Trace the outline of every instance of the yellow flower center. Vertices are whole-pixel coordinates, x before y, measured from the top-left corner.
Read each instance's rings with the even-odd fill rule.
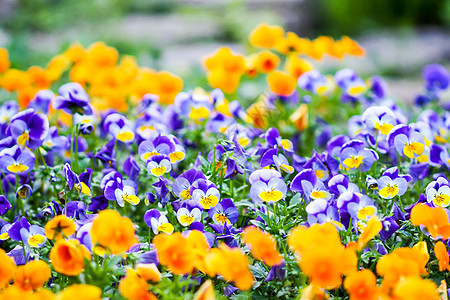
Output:
[[[20,173],[24,172],[29,169],[29,167],[24,165],[20,163],[17,164],[8,166],[7,169],[9,171],[13,173]]]
[[[423,153],[424,149],[424,144],[418,142],[414,142],[409,144],[407,143],[406,142],[404,149],[403,147],[403,152],[406,156],[410,158],[414,158],[416,153],[418,155],[419,155]]]
[[[354,169],[352,168],[357,168],[361,165],[363,158],[361,155],[359,156],[351,156],[351,157],[344,160],[343,163],[345,165],[349,168]]]
[[[278,201],[283,198],[283,193],[280,192],[273,189],[272,189],[268,191],[264,191],[259,194],[259,197],[263,200],[267,202],[274,202]]]

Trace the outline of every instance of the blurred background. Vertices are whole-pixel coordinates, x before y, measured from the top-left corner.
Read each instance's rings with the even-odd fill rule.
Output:
[[[337,39],[346,34],[358,41],[368,50],[365,58],[347,58],[343,61],[323,60],[317,64],[323,71],[332,71],[347,66],[353,68],[362,76],[383,75],[387,79],[393,95],[398,98],[411,99],[421,88],[421,68],[428,63],[441,63],[450,69],[450,0],[88,0],[0,0],[0,47],[8,47],[13,67],[24,68],[35,65],[45,66],[50,57],[64,50],[75,40],[86,46],[95,41],[101,40],[119,49],[122,54],[129,54],[137,56],[139,64],[157,69],[165,69],[183,77],[186,83],[197,76],[202,76],[201,58],[223,44],[245,54],[248,46],[247,34],[259,23],[279,24],[303,37],[313,38],[319,35],[331,35]]]

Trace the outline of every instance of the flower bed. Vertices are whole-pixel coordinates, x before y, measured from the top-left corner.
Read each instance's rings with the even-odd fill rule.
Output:
[[[45,68],[34,66],[25,71],[11,68],[7,51],[0,48],[0,87],[18,99],[5,102],[0,108],[0,207],[1,221],[0,278],[2,299],[35,298],[50,299],[187,299],[244,298],[267,299],[283,298],[320,299],[447,299],[449,218],[447,208],[450,204],[449,155],[450,116],[445,98],[450,79],[450,73],[440,65],[425,65],[423,91],[410,107],[389,98],[386,83],[378,75],[365,80],[348,68],[331,75],[324,75],[314,67],[313,61],[328,55],[338,60],[348,55],[363,56],[366,51],[348,36],[338,40],[323,36],[310,41],[276,26],[261,24],[250,33],[249,41],[254,52],[245,57],[224,47],[203,60],[208,85],[183,92],[183,80],[174,74],[139,67],[133,57],[119,55],[116,49],[97,42],[87,48],[75,43],[65,52],[54,57]],[[257,86],[260,91],[251,99],[241,98],[239,91],[246,84]]]

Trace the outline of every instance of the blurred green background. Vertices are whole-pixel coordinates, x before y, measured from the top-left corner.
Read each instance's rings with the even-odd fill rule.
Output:
[[[450,66],[450,0],[151,0],[0,0],[0,47],[7,47],[14,67],[26,68],[34,64],[44,66],[51,56],[66,49],[71,42],[78,41],[86,46],[95,41],[102,40],[108,44],[118,48],[121,53],[137,56],[139,64],[158,69],[166,69],[182,76],[188,81],[202,74],[201,57],[212,52],[221,45],[227,45],[238,51],[246,53],[247,36],[251,29],[259,23],[280,24],[302,36],[314,38],[318,35],[330,35],[336,38],[346,34],[358,40],[367,50],[368,56],[362,60],[351,58],[338,62],[326,59],[318,64],[320,68],[331,71],[346,66],[352,67],[364,76],[376,73],[389,77],[401,90],[405,89],[402,85],[413,80],[419,80],[421,68],[427,63],[438,62]]]

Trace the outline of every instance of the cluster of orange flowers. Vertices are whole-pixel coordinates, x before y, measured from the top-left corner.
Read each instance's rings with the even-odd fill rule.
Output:
[[[430,280],[420,278],[427,274],[426,267],[430,257],[426,242],[419,242],[411,248],[405,247],[396,249],[390,253],[380,258],[376,266],[376,273],[383,278],[382,284],[378,287],[376,275],[369,269],[358,270],[356,252],[362,250],[364,245],[381,230],[381,222],[373,217],[368,223],[357,242],[352,242],[343,247],[338,232],[334,226],[328,223],[320,225],[314,225],[309,228],[297,227],[291,233],[288,240],[289,245],[295,252],[302,270],[310,279],[310,286],[303,291],[302,298],[309,299],[316,297],[323,299],[328,297],[325,290],[338,288],[342,283],[342,276],[346,275],[343,285],[350,295],[350,299],[358,300],[371,299],[439,299],[438,287]],[[441,270],[448,268],[449,257],[444,244],[440,242],[435,246],[441,249],[435,250]]]
[[[0,299],[10,300],[17,299],[36,299],[49,300],[53,299],[64,300],[84,299],[95,300],[101,300],[101,289],[95,286],[85,284],[73,285],[69,287],[57,295],[55,295],[49,290],[44,288],[44,284],[51,278],[51,269],[45,261],[39,260],[31,261],[24,265],[16,266],[13,259],[7,255],[1,248],[0,251]]]
[[[108,46],[101,42],[96,42],[86,49],[79,43],[73,44],[67,51],[52,58],[45,68],[34,66],[25,71],[11,68],[6,49],[0,49],[0,87],[10,92],[17,92],[19,105],[24,108],[39,90],[50,88],[52,84],[60,79],[64,72],[69,71],[69,77],[72,82],[77,82],[84,86],[91,96],[94,107],[99,110],[104,110],[113,107],[120,111],[127,111],[130,103],[134,104],[147,93],[158,95],[160,103],[167,104],[173,103],[174,98],[183,89],[183,82],[181,78],[166,71],[158,72],[149,68],[139,67],[134,57],[128,56],[119,57],[117,49]]]
[[[179,233],[175,233],[171,235],[160,234],[154,238],[153,242],[158,252],[160,263],[165,266],[174,274],[180,275],[190,273],[197,270],[211,277],[221,275],[227,281],[234,282],[237,288],[244,290],[250,289],[253,285],[254,278],[249,269],[249,262],[247,256],[242,252],[240,248],[230,248],[226,244],[222,244],[217,248],[210,248],[203,233],[193,230],[186,237]],[[243,237],[244,242],[250,247],[252,255],[257,259],[263,261],[269,266],[281,264],[284,260],[276,248],[276,243],[273,237],[269,234],[255,227],[249,227],[244,230]]]
[[[133,300],[145,300],[158,299],[155,295],[148,291],[149,287],[148,282],[159,282],[161,279],[161,274],[155,264],[138,264],[135,269],[128,269],[125,277],[120,281],[119,286],[119,290],[122,295],[128,299]]]

